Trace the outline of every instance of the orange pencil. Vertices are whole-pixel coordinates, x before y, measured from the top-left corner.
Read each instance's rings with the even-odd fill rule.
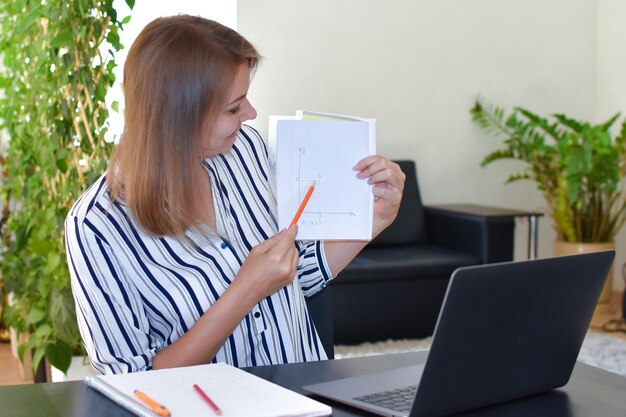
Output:
[[[297,223],[300,217],[314,190],[316,184],[315,180],[312,185],[309,188],[306,194],[295,215],[290,225],[291,226]]]
[[[152,411],[157,414],[164,417],[171,417],[171,412],[167,408],[151,398],[140,390],[135,390],[134,393],[136,397],[144,403],[149,406]]]

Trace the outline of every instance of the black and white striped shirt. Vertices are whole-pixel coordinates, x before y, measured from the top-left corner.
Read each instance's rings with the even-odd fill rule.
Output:
[[[231,152],[207,159],[204,164],[212,183],[216,213],[217,235],[211,237],[193,230],[186,233],[198,246],[169,237],[156,238],[142,231],[123,203],[111,201],[104,175],[80,197],[68,214],[65,225],[68,260],[80,331],[91,362],[97,371],[107,374],[129,372],[150,369],[153,358],[157,352],[180,338],[219,297],[229,286],[252,247],[277,233],[275,200],[265,143],[253,128],[242,126]],[[300,257],[293,283],[259,302],[237,327],[213,360],[241,367],[326,359],[326,355],[307,310],[304,298],[321,290],[333,277],[326,262],[323,241],[301,242],[297,241]]]

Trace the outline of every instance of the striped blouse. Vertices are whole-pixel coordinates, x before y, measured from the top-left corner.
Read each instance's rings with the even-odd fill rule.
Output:
[[[228,288],[251,249],[277,232],[275,199],[265,143],[255,130],[244,125],[229,153],[205,159],[204,165],[211,179],[216,217],[217,234],[211,237],[192,230],[186,234],[197,246],[169,237],[154,238],[141,229],[123,203],[111,201],[104,175],[77,200],[67,217],[65,226],[68,261],[80,332],[90,360],[95,370],[105,374],[130,372],[149,369],[156,353],[180,338],[219,297]],[[326,359],[326,355],[307,310],[304,298],[321,290],[333,277],[326,262],[323,241],[297,241],[299,259],[296,276],[291,284],[259,302],[240,323],[218,352],[212,362],[224,362],[240,367]]]

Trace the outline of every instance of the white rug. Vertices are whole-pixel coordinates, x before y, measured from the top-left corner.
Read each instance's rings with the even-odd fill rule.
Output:
[[[581,349],[578,359],[582,362],[626,376],[626,341],[618,338],[594,331],[589,331],[586,336]],[[432,337],[423,339],[391,340],[382,342],[370,343],[365,343],[353,346],[339,345],[335,346],[335,359],[363,356],[369,356],[383,354],[409,352],[429,348]]]

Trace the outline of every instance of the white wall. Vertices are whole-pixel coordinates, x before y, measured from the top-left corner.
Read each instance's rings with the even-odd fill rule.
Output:
[[[237,29],[237,0],[205,0],[201,2],[194,0],[150,0],[136,1],[134,8],[130,10],[124,0],[114,0],[114,6],[118,12],[118,17],[121,19],[130,14],[131,19],[120,33],[120,39],[124,48],[115,54],[118,65],[114,70],[117,80],[107,94],[107,102],[110,108],[113,101],[119,102],[119,113],[112,112],[109,119],[110,127],[108,131],[108,140],[117,142],[123,130],[124,119],[123,121],[124,101],[122,87],[123,69],[127,54],[132,44],[143,28],[150,22],[159,17],[181,14],[199,15],[219,22],[233,29]],[[108,43],[103,46],[103,54],[108,48]]]
[[[479,167],[482,157],[499,146],[497,140],[487,135],[471,122],[469,111],[477,94],[503,107],[522,106],[543,114],[562,112],[574,117],[594,120],[600,111],[608,113],[626,108],[626,87],[620,78],[624,66],[626,5],[620,0],[397,0],[393,1],[331,0],[308,1],[238,0],[238,30],[256,45],[266,59],[255,77],[250,96],[259,113],[255,126],[265,135],[269,114],[291,114],[298,108],[373,117],[378,120],[378,152],[392,158],[410,158],[417,162],[422,195],[426,204],[465,202],[523,209],[545,209],[545,203],[532,182],[503,185],[504,178],[522,165],[515,162],[498,162],[486,168]],[[539,256],[551,256],[554,234],[550,220],[545,217],[540,220]],[[522,259],[526,254],[526,222],[518,221],[515,256]],[[616,265],[622,265],[625,253],[620,250]],[[619,66],[614,65],[616,49],[620,52]],[[611,77],[617,80],[617,90]],[[621,278],[615,286],[621,288]]]
[[[596,100],[597,106],[596,111],[597,121],[604,121],[619,111],[626,116],[626,3],[622,0],[598,0],[597,63],[597,85]],[[620,289],[624,288],[624,283],[620,268],[626,256],[626,227],[621,230],[616,240],[617,246],[617,259],[615,275],[615,288]]]

